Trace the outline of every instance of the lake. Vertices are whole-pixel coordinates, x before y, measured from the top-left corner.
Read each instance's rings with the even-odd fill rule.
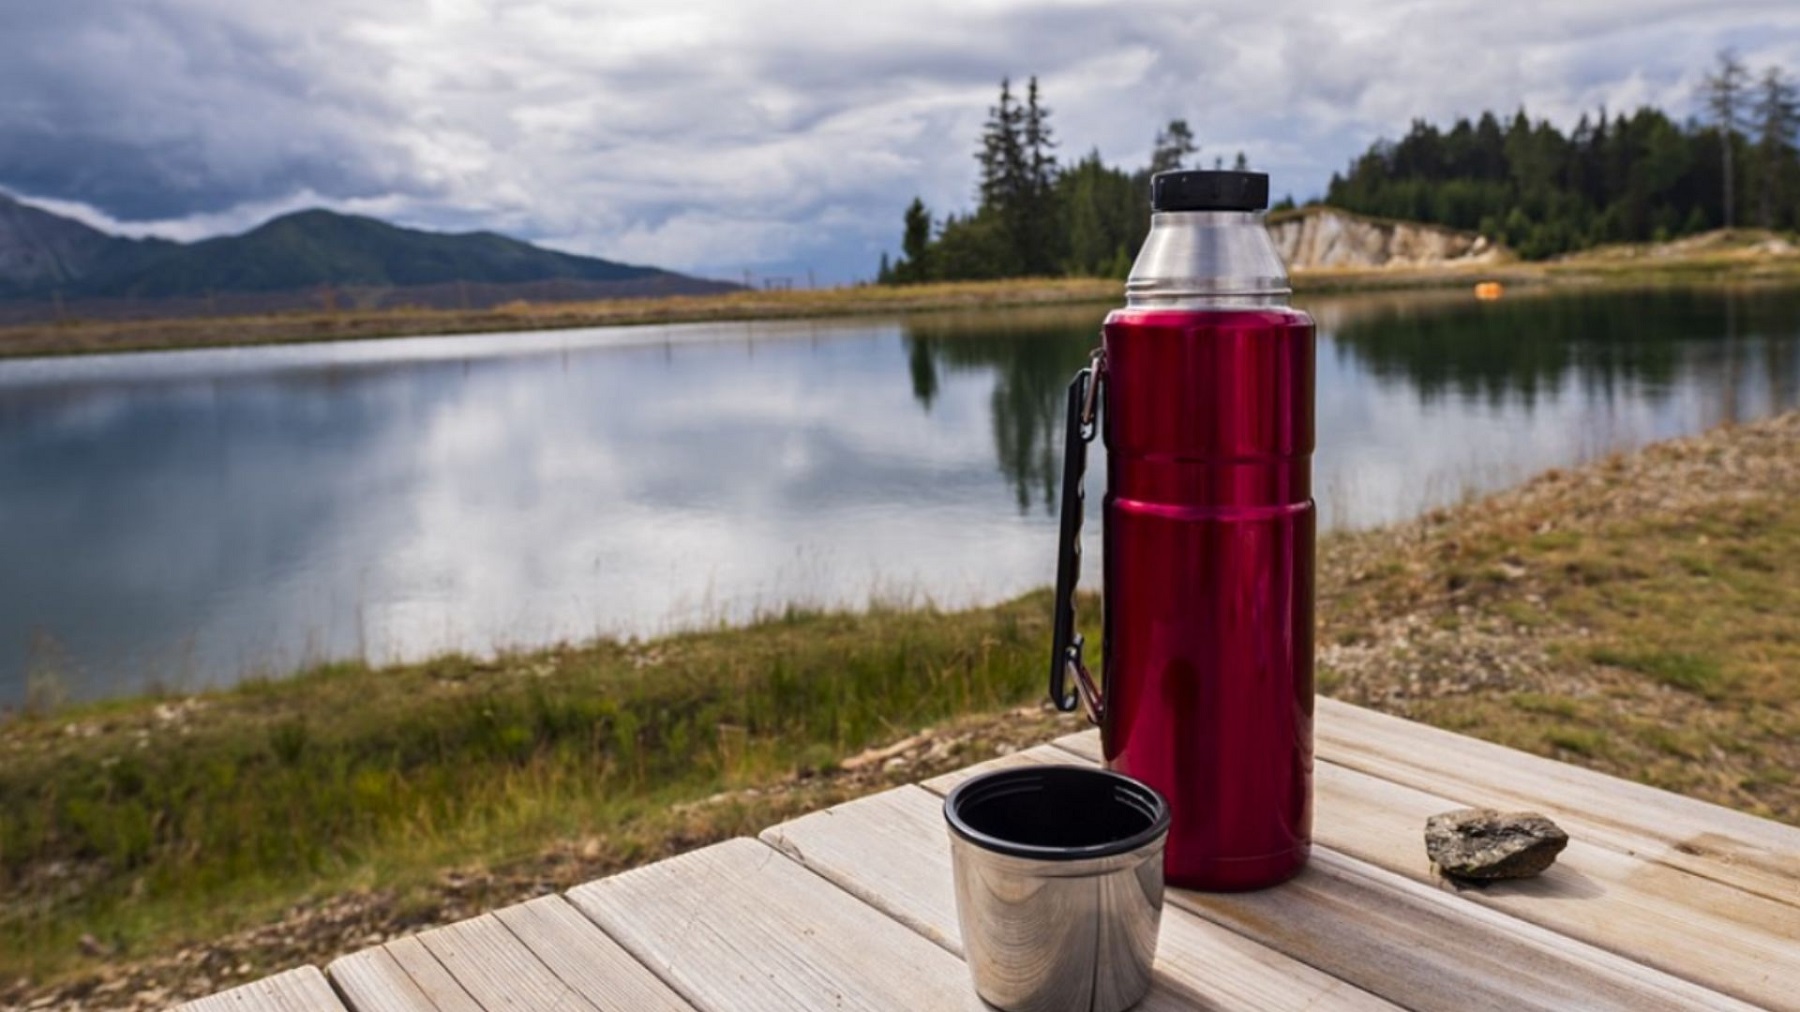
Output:
[[[956,607],[999,600],[1052,582],[1063,388],[1092,346],[1105,306],[888,318],[639,327],[0,362],[0,706],[19,706],[32,679],[77,698],[205,687],[349,656],[389,662],[453,650],[475,653],[604,635],[639,636],[750,620],[791,606],[860,608],[874,602]],[[1482,304],[1463,291],[1300,298],[1319,321],[1316,487],[1324,528],[1381,524],[1612,451],[1800,405],[1800,290],[1524,293]],[[1096,583],[1102,459],[1091,462],[1088,584]]]

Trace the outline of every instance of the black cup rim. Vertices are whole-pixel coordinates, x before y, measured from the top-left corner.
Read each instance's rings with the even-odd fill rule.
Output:
[[[1165,835],[1170,827],[1171,813],[1166,799],[1153,788],[1134,778],[1113,771],[1074,765],[1035,765],[1001,770],[975,776],[955,787],[945,798],[944,815],[951,831],[966,841],[984,850],[1010,856],[1037,860],[1069,862],[1117,856],[1137,850]],[[1117,798],[1121,794],[1147,808],[1151,818],[1146,828],[1127,837],[1086,846],[1068,847],[1041,846],[993,836],[970,825],[962,815],[961,806],[970,798],[1045,779],[1077,780],[1082,779],[1102,780],[1112,784]]]

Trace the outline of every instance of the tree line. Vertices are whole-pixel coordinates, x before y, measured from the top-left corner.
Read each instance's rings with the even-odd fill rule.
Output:
[[[1332,178],[1323,202],[1349,211],[1478,231],[1532,260],[1607,242],[1656,241],[1747,222],[1771,229],[1800,230],[1800,86],[1778,66],[1755,75],[1729,50],[1704,77],[1699,97],[1705,116],[1678,122],[1660,109],[1645,107],[1627,115],[1583,114],[1569,134],[1521,109],[1507,119],[1490,111],[1444,128],[1419,119],[1399,141],[1378,141]],[[1175,118],[1156,134],[1150,164],[1132,171],[1104,163],[1097,149],[1071,163],[1059,162],[1048,110],[1033,76],[1021,98],[1003,79],[997,104],[989,108],[975,156],[980,170],[975,210],[938,217],[917,197],[904,212],[901,257],[882,255],[878,281],[892,283],[1055,275],[1125,277],[1148,228],[1147,193],[1151,174],[1186,166],[1200,152],[1187,121]],[[1245,168],[1248,160],[1238,151],[1231,167]]]
[[[1756,77],[1728,50],[1704,77],[1699,96],[1705,116],[1677,122],[1661,110],[1645,107],[1627,115],[1583,114],[1567,135],[1544,119],[1533,122],[1522,108],[1506,121],[1487,111],[1474,121],[1459,119],[1447,130],[1418,119],[1398,142],[1379,141],[1331,180],[1325,202],[1357,213],[1428,222],[1482,233],[1533,259],[1608,242],[1661,241],[1686,234],[1749,223],[1772,229],[1800,229],[1800,155],[1795,148],[1800,112],[1795,81],[1775,66]]]
[[[1156,135],[1151,164],[1131,171],[1105,164],[1097,149],[1068,165],[1058,160],[1049,109],[1042,102],[1036,78],[1031,77],[1022,98],[1014,94],[1010,80],[1002,80],[998,102],[989,109],[975,157],[979,167],[976,209],[963,214],[950,213],[938,220],[919,197],[904,212],[901,258],[892,262],[884,252],[877,280],[892,283],[1055,275],[1125,277],[1148,229],[1147,194],[1152,173],[1183,167],[1199,150],[1186,120],[1175,119]],[[1239,152],[1234,166],[1244,168],[1247,159]]]

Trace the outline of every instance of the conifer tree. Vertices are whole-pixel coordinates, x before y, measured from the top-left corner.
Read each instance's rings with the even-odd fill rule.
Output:
[[[1005,217],[1016,210],[1026,189],[1029,172],[1022,134],[1026,111],[1012,96],[1009,79],[1003,79],[998,105],[990,107],[980,146],[976,156],[981,168],[979,188],[980,211],[992,211]]]
[[[1766,69],[1760,81],[1752,114],[1758,132],[1757,153],[1760,164],[1759,223],[1763,228],[1773,228],[1776,223],[1776,209],[1786,167],[1794,161],[1796,132],[1800,132],[1800,90],[1779,68],[1772,66]]]
[[[1705,106],[1720,133],[1723,173],[1723,221],[1726,228],[1733,227],[1735,205],[1733,151],[1736,136],[1742,123],[1747,70],[1731,49],[1718,52],[1716,69],[1707,73],[1703,80],[1702,93]]]
[[[1040,103],[1037,79],[1033,76],[1029,79],[1027,99],[1022,118],[1021,143],[1025,174],[1018,225],[1015,235],[1020,261],[1028,275],[1049,275],[1055,273],[1061,259],[1057,241],[1060,234],[1055,186],[1058,168],[1053,149],[1056,143],[1049,123],[1050,110]]]
[[[932,278],[932,269],[930,261],[930,239],[931,221],[929,212],[919,196],[915,198],[905,211],[902,247],[903,259],[894,273],[895,280],[901,282],[922,282]]]
[[[1194,142],[1192,134],[1186,119],[1173,119],[1156,136],[1148,172],[1152,175],[1161,172],[1183,168],[1187,157],[1198,153],[1199,149]]]

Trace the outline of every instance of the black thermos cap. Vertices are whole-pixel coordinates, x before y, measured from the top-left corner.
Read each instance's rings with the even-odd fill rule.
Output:
[[[1267,209],[1269,201],[1268,174],[1258,172],[1215,170],[1173,170],[1156,174],[1152,180],[1152,210],[1156,212],[1173,211],[1254,211]]]

